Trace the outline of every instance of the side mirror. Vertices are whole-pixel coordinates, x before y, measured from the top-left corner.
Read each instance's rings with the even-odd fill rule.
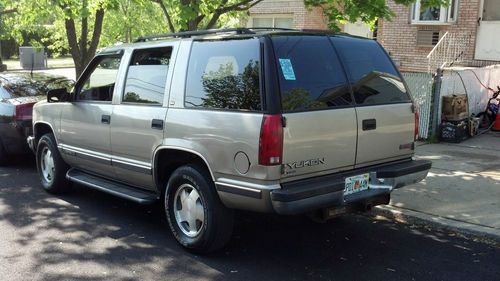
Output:
[[[65,102],[70,100],[70,93],[67,92],[66,88],[62,88],[58,89],[53,89],[48,91],[47,94],[47,102],[51,103],[56,102]]]

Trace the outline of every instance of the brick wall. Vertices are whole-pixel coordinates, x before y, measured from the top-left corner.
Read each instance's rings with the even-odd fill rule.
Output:
[[[418,28],[430,27],[427,25],[410,24],[410,7],[402,5],[395,4],[393,0],[388,0],[387,3],[395,15],[392,21],[379,20],[377,40],[386,48],[398,65],[401,71],[418,72],[423,72],[427,71],[427,56],[433,47],[417,47],[417,32]],[[460,32],[472,34],[471,42],[465,52],[465,56],[466,60],[473,60],[475,45],[477,22],[479,12],[480,0],[459,0],[458,15],[456,23],[447,25],[433,25],[432,27],[441,30],[443,34],[447,31],[456,33]]]
[[[324,16],[321,8],[314,8],[310,10],[306,9],[303,0],[264,0],[250,9],[250,16],[271,14],[269,15],[275,15],[290,14],[293,18],[294,28],[301,29],[327,29],[327,22]]]

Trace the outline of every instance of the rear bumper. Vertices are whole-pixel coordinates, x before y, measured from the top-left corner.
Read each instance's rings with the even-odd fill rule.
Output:
[[[347,205],[358,202],[369,201],[375,198],[380,198],[390,194],[392,190],[398,188],[421,181],[426,177],[428,172],[431,167],[431,162],[424,160],[408,160],[410,161],[375,166],[353,170],[345,173],[341,173],[286,183],[281,184],[282,188],[270,191],[270,197],[273,208],[279,214],[295,214],[304,213],[319,209]],[[344,196],[345,178],[369,172],[370,176],[369,189],[361,192]]]
[[[30,152],[28,145],[25,140],[28,135],[32,134],[31,127],[31,121],[16,121],[18,122],[0,123],[0,138],[4,147],[8,154],[21,154]]]

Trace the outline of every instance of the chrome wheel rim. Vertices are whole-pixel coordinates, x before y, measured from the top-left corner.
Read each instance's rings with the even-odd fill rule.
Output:
[[[52,182],[54,178],[55,170],[54,162],[52,153],[49,149],[48,147],[44,147],[41,153],[41,164],[40,162],[42,175],[44,179],[44,180],[50,183]]]
[[[197,190],[190,184],[182,184],[177,190],[174,197],[174,213],[177,224],[182,232],[189,237],[195,237],[200,233],[204,225],[205,216],[204,205]]]

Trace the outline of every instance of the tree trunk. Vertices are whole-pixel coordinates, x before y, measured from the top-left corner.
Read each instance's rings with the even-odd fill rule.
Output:
[[[68,17],[65,21],[65,25],[66,33],[69,45],[69,49],[75,65],[75,73],[77,78],[81,75],[87,65],[95,55],[101,34],[104,15],[104,9],[101,8],[96,11],[94,24],[91,41],[87,43],[87,18],[82,19],[82,35],[79,43],[76,34],[76,28],[74,19]]]

